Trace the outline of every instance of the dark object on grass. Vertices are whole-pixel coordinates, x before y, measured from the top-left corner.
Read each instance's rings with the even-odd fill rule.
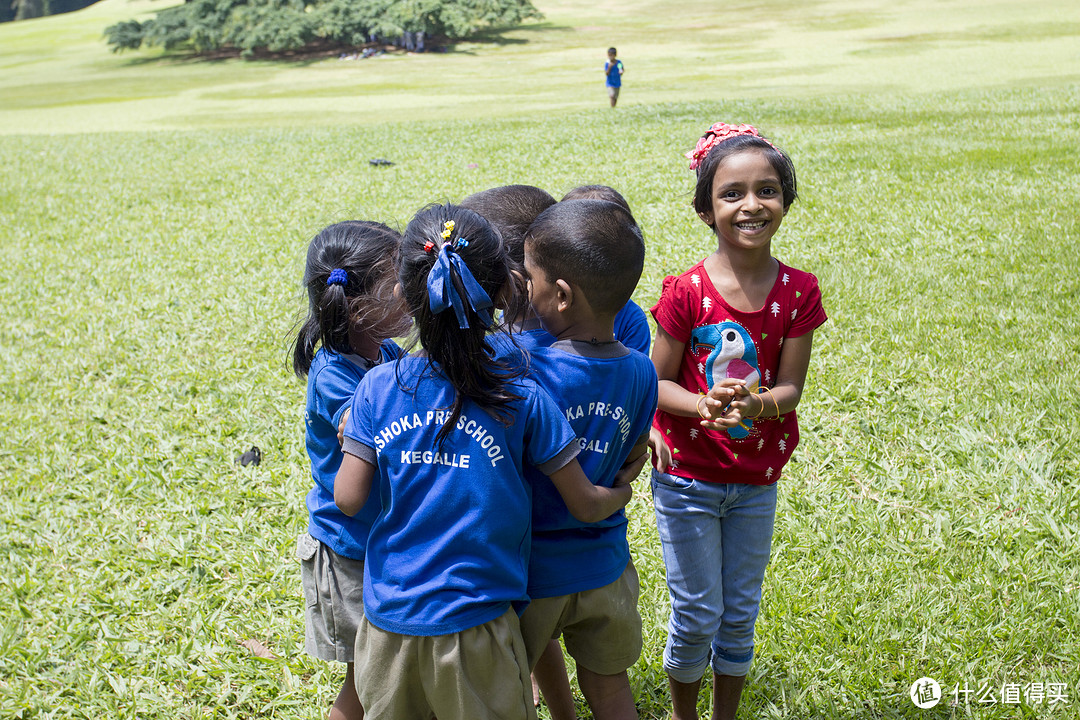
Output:
[[[262,458],[262,454],[260,449],[256,446],[252,446],[252,448],[246,452],[237,456],[235,462],[243,466],[254,465],[260,465]]]
[[[369,164],[376,167],[383,166],[391,166],[395,164],[387,159],[380,158],[369,159]]]

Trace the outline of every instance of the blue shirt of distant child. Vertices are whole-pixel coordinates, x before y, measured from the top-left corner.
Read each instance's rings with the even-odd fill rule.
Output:
[[[314,486],[305,499],[309,514],[309,534],[332,549],[336,554],[363,561],[368,530],[379,510],[378,502],[370,503],[352,519],[340,512],[334,502],[333,486],[343,455],[337,436],[341,415],[351,402],[357,387],[372,363],[357,355],[340,354],[320,348],[315,354],[309,369],[305,417],[305,440]],[[388,340],[381,346],[382,361],[395,359],[402,352],[396,344]]]
[[[426,636],[460,632],[495,619],[512,606],[520,611],[528,602],[526,587],[530,542],[532,489],[524,476],[523,462],[550,473],[561,468],[579,453],[574,432],[550,397],[533,381],[524,377],[508,386],[519,398],[506,409],[513,420],[508,426],[468,399],[464,402],[462,413],[441,445],[435,441],[456,396],[452,384],[424,358],[407,356],[371,370],[357,389],[346,431],[345,450],[376,466],[373,492],[378,494],[383,509],[372,525],[368,542],[364,587],[365,617],[377,627],[398,634]]]
[[[549,392],[575,431],[581,451],[577,458],[592,484],[610,487],[633,446],[647,437],[657,403],[657,377],[653,364],[645,355],[631,351],[618,342],[597,344],[567,340],[554,342],[550,347],[531,350],[530,375]],[[533,598],[555,597],[598,588],[615,581],[624,571],[630,559],[626,533],[627,519],[622,509],[601,522],[587,524],[574,519],[549,478],[534,477],[533,542],[529,573],[529,595]]]
[[[616,59],[614,62],[610,61],[605,62],[605,71],[607,76],[606,85],[612,87],[621,87],[621,74],[623,70],[623,64],[621,60]]]

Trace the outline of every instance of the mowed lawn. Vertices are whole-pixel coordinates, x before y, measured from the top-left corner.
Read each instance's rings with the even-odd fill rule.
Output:
[[[299,285],[305,243],[325,224],[355,217],[403,225],[418,207],[509,182],[535,183],[558,195],[579,183],[610,183],[626,195],[647,239],[648,259],[635,300],[650,307],[664,279],[708,253],[715,242],[689,208],[694,179],[681,156],[713,120],[754,123],[795,158],[801,194],[773,244],[778,258],[819,276],[830,321],[819,330],[800,414],[803,440],[781,482],[777,527],[742,718],[1074,718],[1080,710],[1080,317],[1078,17],[1069,3],[783,3],[714,10],[686,3],[539,3],[546,21],[444,54],[284,65],[235,61],[206,64],[149,53],[110,55],[100,39],[101,26],[158,5],[108,0],[81,13],[0,28],[0,494],[0,718],[320,718],[340,685],[342,669],[306,657],[295,537],[304,527],[308,471],[302,436],[303,384],[288,371],[289,337],[304,302]],[[669,606],[645,475],[629,510],[632,549],[641,576],[645,650],[630,675],[642,718],[666,718],[667,688],[661,662]],[[606,109],[598,66],[613,43],[629,68],[619,109]],[[915,709],[908,690],[923,675],[940,682],[946,699],[934,710]],[[255,444],[264,452],[260,467],[239,468],[233,458]],[[246,640],[274,654],[258,658]]]

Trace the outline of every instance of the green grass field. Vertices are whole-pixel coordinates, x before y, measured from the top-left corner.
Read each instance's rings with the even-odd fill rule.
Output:
[[[742,718],[1076,718],[1080,707],[1080,275],[1080,156],[1079,18],[1070,2],[751,3],[724,13],[687,3],[538,3],[547,20],[446,54],[284,65],[237,61],[203,63],[151,53],[111,55],[100,38],[103,26],[158,5],[107,0],[80,13],[0,27],[0,438],[0,718],[321,718],[341,681],[341,669],[306,657],[295,536],[304,526],[303,385],[288,371],[289,335],[303,303],[298,283],[305,244],[323,225],[351,217],[403,224],[419,206],[510,182],[532,182],[557,194],[581,183],[611,183],[628,198],[649,244],[646,270],[634,299],[649,307],[665,275],[683,270],[711,250],[713,240],[688,207],[694,180],[681,155],[714,119],[754,123],[794,157],[802,192],[773,245],[779,258],[819,276],[830,320],[819,332],[800,414],[804,440],[782,482],[776,534]],[[630,676],[643,718],[666,718],[667,688],[661,664],[668,600],[645,478],[630,508],[632,548],[641,577],[645,651]],[[628,65],[620,108],[608,110],[598,68],[612,43]],[[907,691],[921,675],[938,679],[947,698],[934,710],[916,710]],[[259,468],[237,468],[232,459],[255,443],[265,455]],[[263,660],[240,645],[257,639],[277,657]],[[1001,702],[1016,686],[1028,686],[1028,703]],[[954,686],[973,691],[949,708]],[[395,161],[389,169],[368,166],[374,156]],[[1050,703],[1051,683],[1066,702]]]

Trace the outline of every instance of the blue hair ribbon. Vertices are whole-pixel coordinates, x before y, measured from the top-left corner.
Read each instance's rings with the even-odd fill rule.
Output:
[[[470,328],[465,307],[470,307],[475,312],[485,328],[490,327],[493,321],[491,310],[493,302],[477,281],[465,262],[449,243],[445,243],[427,277],[429,307],[433,313],[438,314],[449,308],[454,310],[460,329]],[[452,280],[452,269],[456,269],[466,296],[462,298]]]
[[[347,284],[347,272],[343,269],[337,268],[332,270],[326,283],[328,286],[336,284],[345,285]]]

